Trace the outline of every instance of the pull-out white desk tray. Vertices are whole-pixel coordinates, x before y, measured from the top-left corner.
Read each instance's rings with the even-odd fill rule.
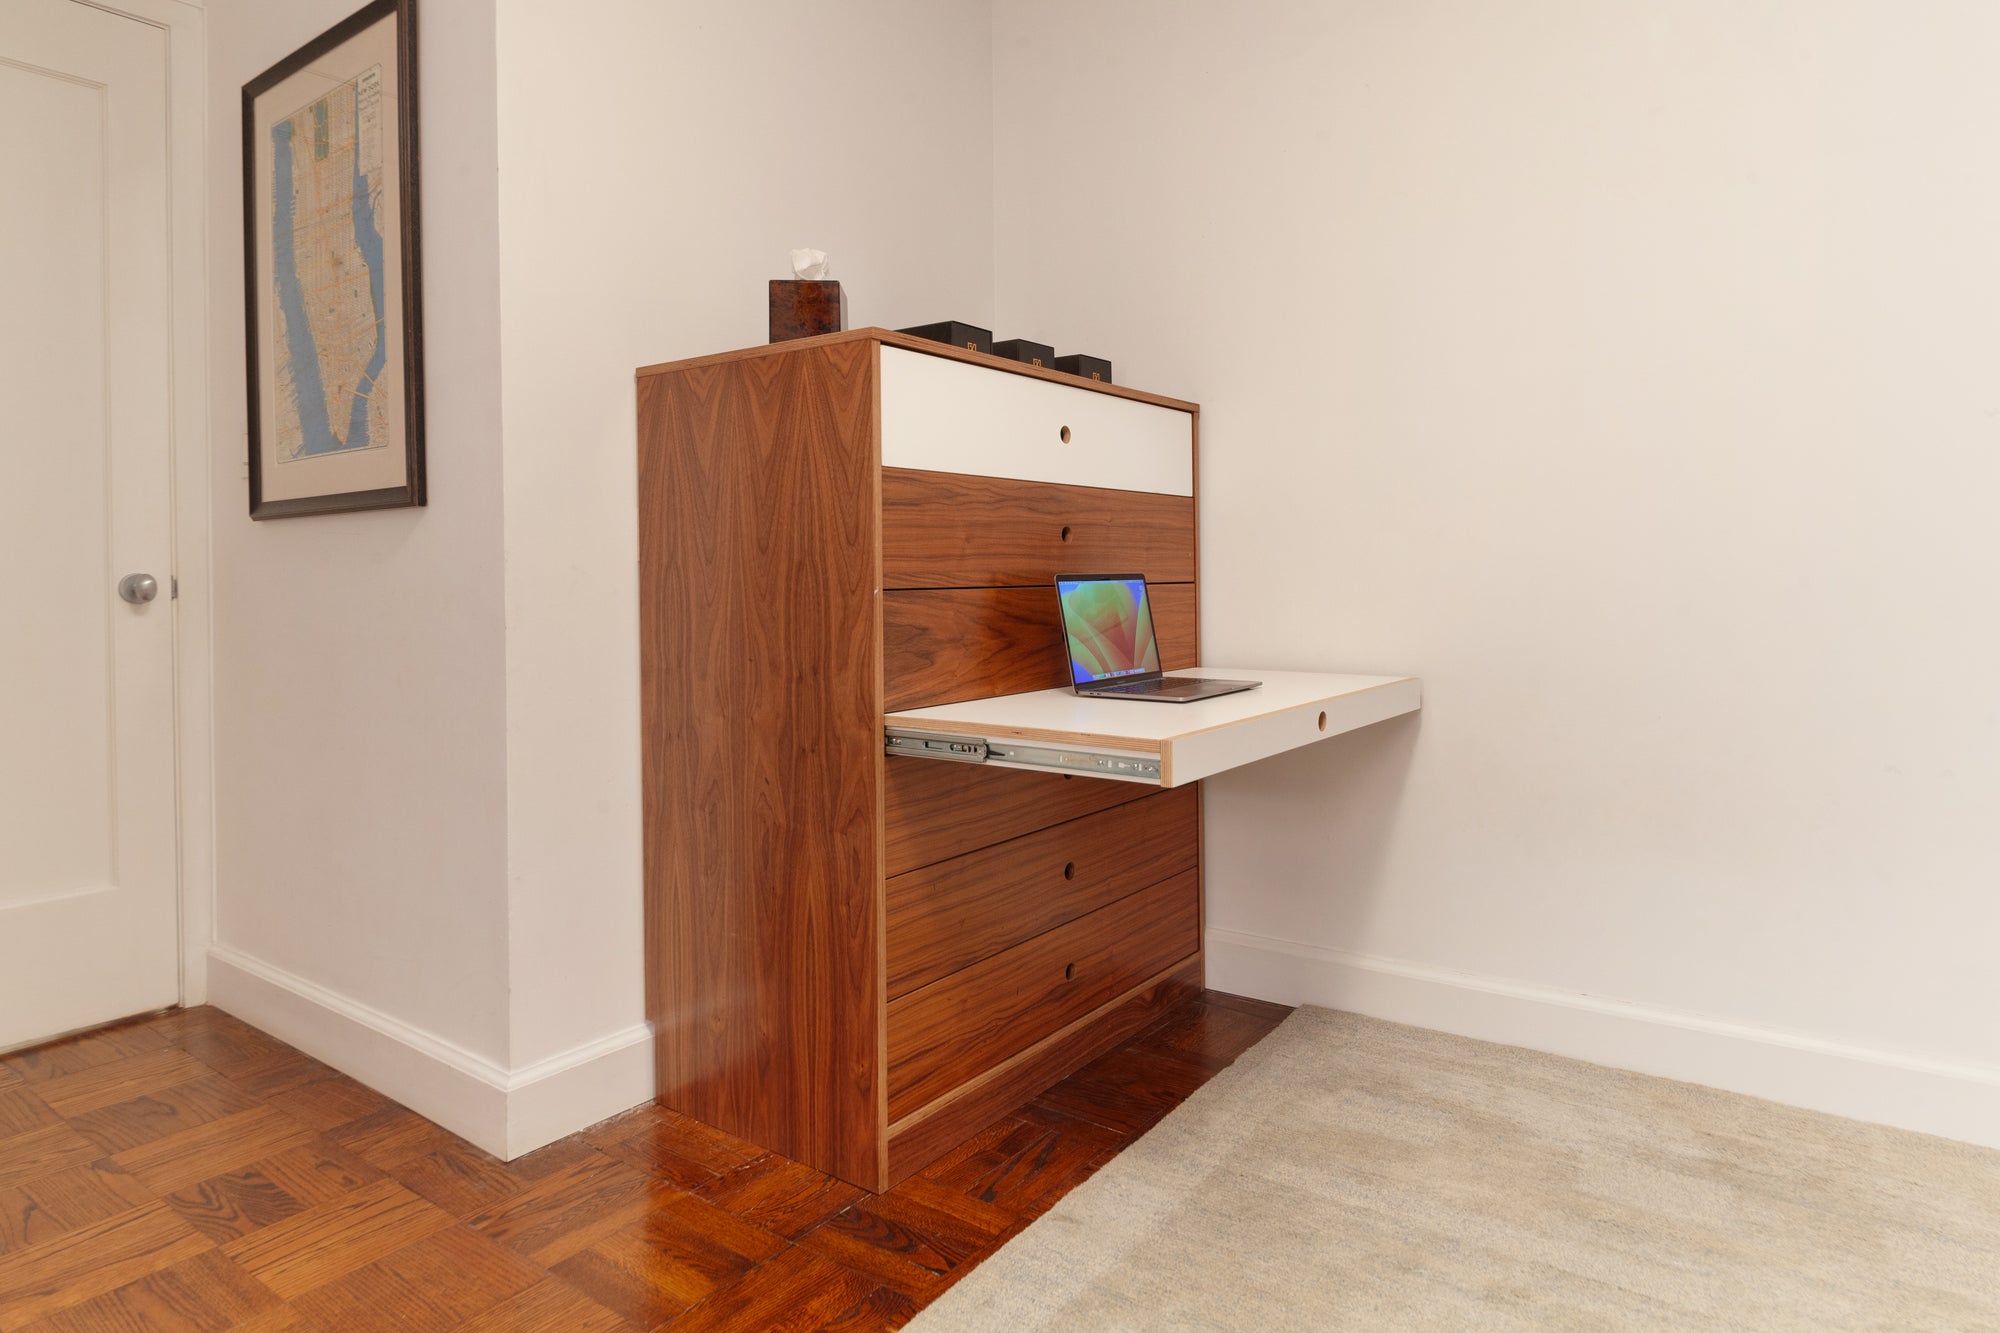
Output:
[[[1421,708],[1421,682],[1418,678],[1289,672],[1244,668],[1201,667],[1167,674],[1262,681],[1258,689],[1187,703],[1080,697],[1066,687],[884,714],[887,754],[1063,772],[1174,787]]]

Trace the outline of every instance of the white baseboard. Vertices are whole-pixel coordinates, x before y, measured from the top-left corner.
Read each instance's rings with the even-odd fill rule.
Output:
[[[1658,1008],[1213,928],[1206,933],[1207,984],[1215,989],[1288,1004],[1307,1003],[1761,1097],[1782,1103],[2000,1148],[2000,1070],[1874,1050]]]
[[[473,1052],[324,987],[224,945],[209,946],[208,1001],[407,1106],[496,1156],[511,1159],[650,1099],[654,1093],[651,1031],[644,1023],[511,1072]]]
[[[655,1098],[654,1040],[650,1026],[643,1023],[514,1071],[508,1092],[509,1157],[523,1154]]]

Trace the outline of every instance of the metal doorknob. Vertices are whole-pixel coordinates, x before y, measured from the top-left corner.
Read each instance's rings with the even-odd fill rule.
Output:
[[[121,598],[127,602],[136,605],[148,603],[156,598],[158,591],[158,584],[155,578],[149,574],[141,573],[131,573],[122,578],[118,585],[118,592]]]

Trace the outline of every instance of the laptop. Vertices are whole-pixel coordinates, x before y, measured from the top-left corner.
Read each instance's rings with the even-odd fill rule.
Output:
[[[1074,693],[1089,697],[1141,699],[1180,703],[1253,689],[1262,682],[1163,676],[1144,577],[1137,574],[1093,574],[1089,575],[1057,575],[1056,584]]]

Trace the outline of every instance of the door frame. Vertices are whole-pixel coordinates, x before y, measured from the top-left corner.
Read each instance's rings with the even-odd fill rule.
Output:
[[[211,532],[208,349],[205,13],[198,0],[71,0],[163,30],[168,49],[167,106],[172,403],[168,438],[173,542],[173,647],[180,998],[183,1006],[203,1003],[207,993],[207,952],[214,928],[214,833]]]

